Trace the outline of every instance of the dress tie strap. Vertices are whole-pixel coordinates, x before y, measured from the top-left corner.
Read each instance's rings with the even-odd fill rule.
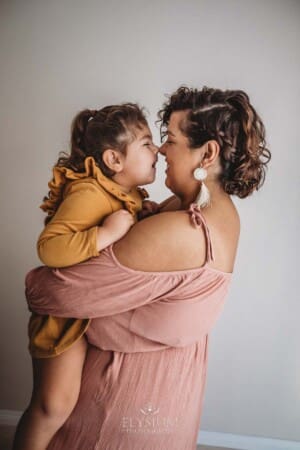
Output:
[[[196,203],[192,203],[189,208],[188,212],[190,215],[191,220],[195,227],[198,228],[202,227],[204,231],[206,242],[206,263],[213,261],[214,261],[214,257],[211,239],[209,229],[207,225],[206,221],[203,216],[200,208]]]

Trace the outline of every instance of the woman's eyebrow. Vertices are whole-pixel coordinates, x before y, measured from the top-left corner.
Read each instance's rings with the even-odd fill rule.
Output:
[[[168,129],[167,132],[169,134],[173,136],[174,138],[175,136],[175,135],[172,131]]]

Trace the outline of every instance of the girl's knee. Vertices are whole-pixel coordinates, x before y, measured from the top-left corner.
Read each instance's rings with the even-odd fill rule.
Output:
[[[55,395],[54,393],[49,392],[49,394],[33,398],[30,408],[32,410],[37,414],[46,419],[56,421],[62,421],[67,419],[76,405],[78,398],[78,393],[73,392],[73,393]]]

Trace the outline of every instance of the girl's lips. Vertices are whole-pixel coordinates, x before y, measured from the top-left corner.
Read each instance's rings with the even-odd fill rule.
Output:
[[[153,162],[152,167],[155,168],[156,168],[156,166],[158,159],[157,159]]]

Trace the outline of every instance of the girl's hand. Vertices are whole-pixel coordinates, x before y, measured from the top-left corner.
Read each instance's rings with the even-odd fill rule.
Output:
[[[127,210],[121,209],[109,215],[103,222],[102,227],[108,230],[113,240],[113,242],[119,239],[125,235],[134,223],[134,219],[132,215]]]
[[[160,209],[160,208],[159,204],[153,201],[148,200],[144,200],[142,204],[142,210],[138,212],[138,219],[140,220],[145,218],[151,215],[159,213]]]
[[[134,223],[134,219],[132,215],[126,210],[119,210],[109,215],[103,222],[101,226],[98,227],[97,238],[97,250],[100,251],[122,238],[128,231]]]

